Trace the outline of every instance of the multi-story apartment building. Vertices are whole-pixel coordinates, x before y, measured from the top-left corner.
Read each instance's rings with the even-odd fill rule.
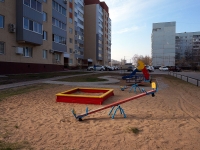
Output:
[[[169,66],[173,66],[178,65],[183,67],[185,66],[189,66],[200,65],[200,32],[192,32],[176,33],[176,22],[165,22],[163,23],[155,23],[153,24],[152,37],[151,36],[152,42],[152,65],[155,66],[163,66],[161,65]]]
[[[190,60],[191,59],[193,63],[196,63],[200,65],[200,32],[186,32],[182,33],[176,33],[176,64],[182,64],[186,62],[186,60]]]
[[[84,0],[17,0],[13,1],[7,0],[0,0],[0,70],[0,74],[30,73],[42,72],[59,71],[63,70],[65,65],[74,67],[88,65],[88,63],[92,64],[92,62],[104,64],[110,61],[111,55],[111,49],[109,46],[109,42],[111,45],[111,21],[109,21],[108,6],[103,2],[99,3],[99,13],[94,14],[96,17],[101,19],[101,29],[97,28],[102,33],[97,35],[96,26],[94,28],[94,24],[98,25],[96,21],[100,19],[90,20],[95,22],[89,22],[87,29],[88,28],[95,29],[93,35],[98,36],[99,42],[98,49],[90,49],[86,53],[85,50],[84,39],[86,39],[84,33],[86,29],[84,23],[85,18],[90,18],[90,14],[85,15],[84,6],[85,8]],[[99,57],[84,57],[97,52]]]
[[[174,66],[175,64],[175,32],[176,28],[175,27],[176,23],[174,22],[167,22],[163,23],[153,23],[152,36],[151,35],[152,47],[152,65],[155,66]]]
[[[66,55],[70,56],[65,58],[65,63],[68,63],[69,66],[78,66],[83,65],[84,61],[84,1],[82,0],[69,0],[68,11],[69,18],[68,25],[68,38],[69,38],[67,43],[68,47],[68,53],[66,53]]]
[[[85,31],[84,33],[85,37],[84,44],[85,49],[84,50],[84,55],[86,59],[88,59],[92,60],[92,64],[96,64],[107,65],[111,62],[111,20],[109,17],[109,12],[108,7],[105,2],[101,2],[98,0],[84,0],[85,4],[84,10],[84,27]]]
[[[44,0],[17,0],[13,1],[7,0],[1,1],[0,2],[0,69],[0,74],[19,73],[45,72],[52,71],[56,71],[63,70],[63,66],[64,62],[63,57],[63,52],[65,52],[67,48],[66,40],[67,38],[67,4],[62,1],[64,0],[54,0],[50,1]]]

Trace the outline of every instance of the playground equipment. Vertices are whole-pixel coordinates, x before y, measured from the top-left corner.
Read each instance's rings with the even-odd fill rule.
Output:
[[[94,88],[75,88],[73,89],[56,94],[57,98],[56,101],[59,102],[75,103],[88,104],[97,104],[101,105],[107,98],[114,95],[113,90],[114,89],[110,89]],[[100,96],[88,95],[85,93],[103,93]],[[76,92],[81,92],[85,94],[79,95],[75,94]]]
[[[80,115],[76,115],[76,111],[73,109],[71,110],[73,111],[71,111],[74,116],[78,121],[82,121],[82,118],[89,115],[100,111],[108,108],[112,107],[111,111],[109,113],[110,116],[113,110],[114,110],[114,114],[112,115],[112,119],[114,119],[114,117],[118,109],[120,110],[121,114],[125,115],[124,116],[125,119],[126,117],[126,115],[124,111],[120,105],[121,104],[125,103],[129,101],[135,100],[135,99],[151,94],[153,98],[156,95],[153,93],[157,92],[157,84],[154,82],[152,82],[152,90],[148,91],[145,91],[143,88],[142,91],[143,93],[137,95],[123,100],[120,100],[117,102],[112,103],[105,106],[97,109],[95,110],[89,111],[87,106],[86,111],[87,112]],[[118,107],[115,110],[113,109],[116,107]]]
[[[137,69],[136,69],[129,75],[123,76],[122,78],[123,80],[128,79],[130,80],[131,79],[135,80],[135,84],[138,79],[140,83],[141,81],[141,77],[145,77],[143,79],[143,81],[148,82],[150,82],[150,76],[147,69],[146,68],[143,62],[139,60],[138,62],[138,66]],[[138,71],[142,71],[143,75],[142,76],[140,75],[136,75],[136,71],[137,73]]]

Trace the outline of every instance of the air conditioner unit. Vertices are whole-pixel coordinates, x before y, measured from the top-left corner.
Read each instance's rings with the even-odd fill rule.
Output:
[[[49,52],[51,53],[55,53],[53,52],[55,51],[50,49]]]
[[[63,0],[64,3],[67,4],[67,0]]]
[[[16,47],[16,54],[22,55],[23,53],[23,48],[21,47]]]
[[[11,33],[15,33],[16,31],[16,26],[13,24],[9,24],[9,32]]]

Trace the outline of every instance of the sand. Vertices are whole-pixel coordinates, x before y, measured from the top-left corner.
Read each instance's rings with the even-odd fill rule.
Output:
[[[74,86],[66,86],[62,85],[53,87],[48,89],[39,90],[28,93],[10,97],[0,102],[0,141],[13,143],[27,141],[35,150],[69,150],[73,149],[80,150],[134,150],[154,150],[158,149],[163,150],[200,150],[200,88],[182,81],[170,80],[163,77],[157,78],[159,85],[159,90],[155,97],[147,96],[122,104],[121,106],[124,110],[128,118],[124,118],[118,111],[114,119],[111,119],[108,115],[110,108],[83,118],[82,122],[77,121],[70,112],[73,107],[78,114],[85,112],[85,108],[88,106],[89,110],[101,107],[101,105],[70,104],[68,103],[56,103],[56,94],[76,87]],[[103,105],[109,104],[128,97],[136,95],[133,91],[129,94],[129,88],[122,92],[118,87],[114,91],[115,95],[107,99]],[[136,128],[140,131],[137,135],[130,130],[132,128]]]

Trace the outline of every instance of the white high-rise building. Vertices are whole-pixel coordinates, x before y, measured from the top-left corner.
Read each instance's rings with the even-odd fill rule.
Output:
[[[176,22],[166,22],[162,23],[153,23],[152,36],[151,38],[152,42],[152,65],[155,66],[174,66],[175,64],[175,45],[176,27]]]

